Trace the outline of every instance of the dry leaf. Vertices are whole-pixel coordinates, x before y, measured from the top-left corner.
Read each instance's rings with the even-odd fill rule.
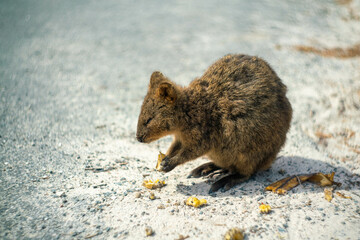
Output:
[[[330,174],[324,174],[319,172],[319,173],[314,174],[307,180],[314,183],[320,186],[325,186],[338,185],[338,183],[335,183],[333,180],[335,172],[333,172]]]
[[[166,155],[160,152],[159,151],[157,163],[155,169],[156,167],[156,170],[160,171],[161,170],[161,166],[160,165],[162,161],[165,157]]]
[[[320,139],[331,138],[333,137],[332,134],[328,134],[318,131],[316,133],[315,131],[315,135]]]
[[[352,197],[350,196],[346,196],[343,194],[339,192],[336,192],[337,195],[342,198],[348,199],[352,199]]]
[[[294,175],[280,180],[266,187],[265,190],[271,191],[280,195],[284,194],[288,191],[302,183],[306,181],[307,181],[318,184],[318,185],[323,186],[340,185],[340,184],[333,181],[334,176],[335,172],[334,172],[330,174],[324,174],[319,172],[319,173],[308,174],[302,175]]]
[[[330,202],[331,202],[331,201],[333,198],[333,188],[328,188],[328,187],[324,189],[325,199]]]

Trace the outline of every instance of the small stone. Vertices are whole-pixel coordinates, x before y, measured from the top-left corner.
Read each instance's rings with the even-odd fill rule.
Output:
[[[157,207],[159,209],[165,209],[165,206],[162,204]]]
[[[136,192],[134,196],[136,197],[134,198],[140,198],[141,197],[141,193],[140,192]]]
[[[265,196],[261,196],[257,198],[257,201],[259,201],[263,199],[264,197]]]

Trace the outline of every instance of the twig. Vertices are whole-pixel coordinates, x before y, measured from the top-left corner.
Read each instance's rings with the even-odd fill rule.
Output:
[[[298,181],[300,186],[303,187],[301,181],[297,175],[294,176],[296,177]]]

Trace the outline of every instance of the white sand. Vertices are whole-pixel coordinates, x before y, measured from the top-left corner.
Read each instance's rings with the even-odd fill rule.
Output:
[[[182,235],[194,239],[221,239],[229,228],[236,227],[243,229],[248,239],[359,239],[360,235],[360,180],[359,176],[360,112],[360,77],[359,58],[344,59],[326,58],[312,54],[298,53],[291,46],[301,44],[328,47],[347,46],[359,40],[360,26],[359,21],[345,21],[341,18],[347,16],[346,10],[337,6],[321,8],[317,11],[328,10],[330,14],[320,21],[326,22],[327,28],[315,27],[309,29],[301,24],[289,28],[285,23],[277,22],[281,32],[286,30],[286,35],[270,37],[264,26],[258,30],[259,43],[270,38],[282,46],[280,50],[275,50],[269,55],[265,54],[264,58],[268,60],[289,88],[288,94],[294,110],[294,116],[286,145],[269,171],[259,173],[247,182],[227,192],[219,192],[214,196],[209,196],[207,192],[211,185],[204,179],[186,179],[187,174],[194,168],[207,160],[201,159],[178,167],[168,174],[159,173],[153,169],[156,163],[158,151],[165,152],[171,141],[170,137],[148,145],[137,143],[133,136],[137,121],[132,113],[130,121],[126,115],[126,124],[131,130],[130,136],[106,139],[100,145],[96,141],[87,147],[93,151],[106,151],[103,157],[108,163],[120,158],[126,160],[128,169],[88,175],[91,183],[107,183],[106,188],[90,192],[82,185],[74,189],[72,194],[79,194],[83,188],[84,194],[94,197],[113,188],[118,193],[129,193],[124,195],[116,195],[101,214],[102,218],[106,225],[112,226],[116,237],[136,239],[145,237],[145,227],[149,226],[156,232],[152,239],[175,239]],[[264,192],[264,187],[270,183],[289,175],[318,172],[329,173],[335,171],[335,181],[344,184],[335,190],[353,198],[344,199],[335,195],[331,203],[324,199],[324,188],[308,183],[297,187],[282,197],[270,192]],[[145,179],[164,179],[168,185],[160,190],[153,190],[158,199],[151,201],[148,197],[150,191],[141,186],[144,174],[150,174]],[[165,73],[184,85],[201,73],[199,69],[195,70],[196,76],[186,71],[179,74],[176,69],[164,69]],[[186,206],[182,203],[190,195],[207,199],[209,205],[198,209]],[[268,215],[260,215],[258,207],[260,203],[269,204],[274,210]],[[306,15],[294,13],[294,18],[299,18],[304,25],[309,24]],[[145,94],[148,75],[139,84],[139,91]],[[212,59],[201,65],[203,70],[214,60]],[[142,197],[136,200],[134,191],[142,193]],[[320,140],[319,133],[327,134],[328,138]],[[250,35],[245,37],[253,40],[257,36]],[[141,99],[137,99],[136,104],[140,108]],[[158,209],[159,205],[164,205],[166,209]],[[120,121],[114,123],[118,126],[123,118],[119,117]],[[118,179],[125,176],[124,182]],[[203,36],[206,41],[213,41]],[[122,182],[121,187],[115,182]],[[262,56],[261,52],[256,51],[258,55]],[[284,171],[283,175],[278,172]]]

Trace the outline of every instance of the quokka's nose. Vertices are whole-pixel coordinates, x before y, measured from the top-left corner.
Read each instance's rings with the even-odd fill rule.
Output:
[[[143,136],[141,136],[137,135],[136,137],[139,142],[143,142],[144,141]]]

